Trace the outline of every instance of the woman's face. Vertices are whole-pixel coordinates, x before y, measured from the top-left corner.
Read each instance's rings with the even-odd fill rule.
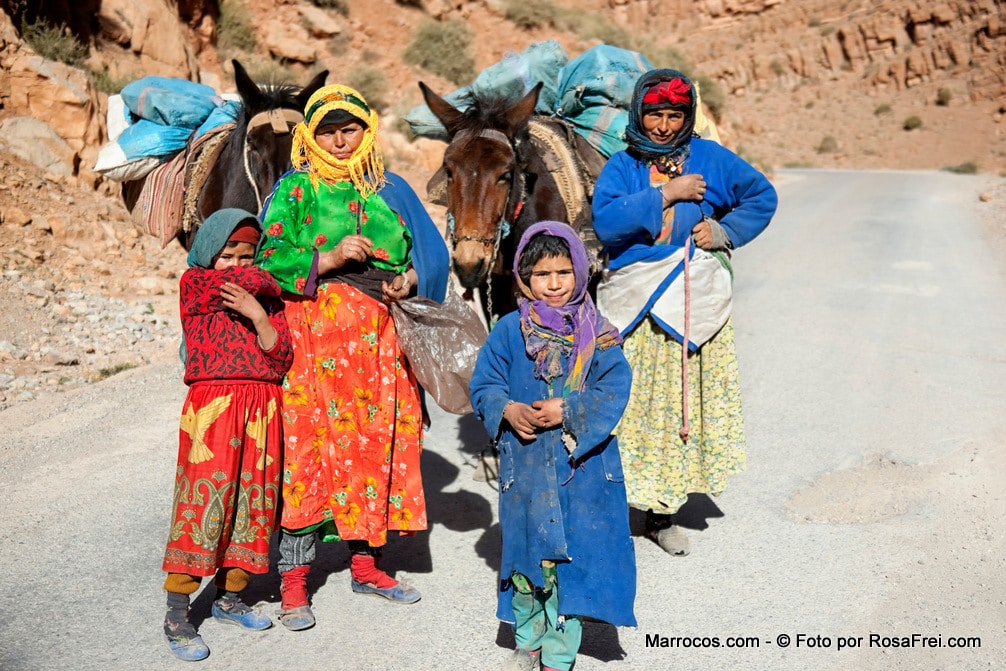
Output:
[[[671,142],[684,125],[686,116],[685,111],[671,108],[650,111],[642,116],[643,129],[648,139],[657,144],[663,145]]]
[[[216,257],[213,266],[215,270],[224,270],[231,267],[248,267],[254,264],[256,253],[256,246],[246,242],[239,242],[231,244],[229,242]]]
[[[315,133],[315,140],[320,147],[340,160],[345,160],[350,158],[363,141],[365,130],[364,126],[359,120],[352,119],[338,124],[327,124],[318,128]]]
[[[575,286],[575,276],[571,259],[567,256],[549,256],[541,259],[532,267],[529,284],[532,295],[537,300],[544,300],[549,307],[560,307],[566,304],[571,300]]]

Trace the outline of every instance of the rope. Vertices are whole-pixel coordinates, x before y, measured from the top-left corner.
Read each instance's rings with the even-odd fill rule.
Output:
[[[243,149],[243,159],[245,176],[246,176],[253,190],[257,204],[256,212],[260,212],[263,204],[259,187],[252,173],[249,158],[249,146],[248,148],[247,137]]]
[[[192,230],[194,225],[201,220],[198,211],[198,201],[204,186],[218,157],[232,133],[235,124],[228,123],[212,130],[194,143],[191,153],[187,159],[186,164],[184,204],[182,211],[182,230],[188,232]]]
[[[682,425],[679,431],[679,436],[683,442],[687,442],[689,438],[689,415],[688,402],[689,396],[688,381],[688,362],[690,330],[690,286],[689,257],[691,238],[690,234],[685,238],[684,247],[683,271],[684,275],[684,322],[682,348]]]

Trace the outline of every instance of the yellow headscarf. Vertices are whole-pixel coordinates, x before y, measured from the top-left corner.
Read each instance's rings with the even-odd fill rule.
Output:
[[[321,179],[328,181],[351,181],[363,198],[369,197],[385,184],[384,166],[377,142],[378,114],[370,109],[363,97],[355,89],[340,85],[330,85],[322,88],[312,95],[305,108],[304,120],[294,127],[291,155],[292,166],[296,169],[308,172],[312,185],[316,188]],[[361,144],[348,159],[340,160],[320,147],[315,140],[315,132],[327,113],[334,110],[343,110],[367,124]]]

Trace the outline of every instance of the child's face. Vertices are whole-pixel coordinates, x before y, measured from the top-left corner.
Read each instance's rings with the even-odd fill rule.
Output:
[[[663,145],[671,142],[684,125],[686,115],[684,111],[675,109],[662,109],[649,112],[642,116],[643,129],[648,139],[657,144]]]
[[[256,247],[250,243],[244,242],[238,242],[225,247],[215,258],[213,266],[215,270],[224,270],[231,267],[248,267],[254,264],[256,253]]]
[[[365,130],[363,124],[357,120],[350,120],[339,124],[327,124],[318,128],[315,133],[315,140],[320,147],[340,160],[345,160],[350,158],[363,141]]]
[[[541,259],[533,266],[529,280],[529,284],[532,295],[537,300],[544,300],[549,307],[560,307],[569,302],[572,297],[575,286],[575,277],[572,263],[569,256],[548,256]]]

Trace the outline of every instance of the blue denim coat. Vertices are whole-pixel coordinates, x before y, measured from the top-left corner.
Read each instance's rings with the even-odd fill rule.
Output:
[[[533,362],[526,353],[517,312],[502,317],[494,327],[478,357],[470,387],[474,412],[497,442],[500,451],[499,504],[502,550],[497,618],[513,623],[511,573],[520,572],[539,588],[542,584],[541,560],[556,561],[560,615],[585,616],[620,626],[634,626],[635,566],[634,547],[629,531],[625,486],[616,438],[611,434],[628,402],[632,372],[619,346],[594,351],[584,390],[564,398],[563,426],[540,432],[534,441],[524,443],[501,417],[508,400],[527,403],[551,397],[548,384],[534,377]],[[561,439],[562,427],[576,438],[576,447],[571,456]],[[553,380],[552,387],[560,391],[565,378]]]

